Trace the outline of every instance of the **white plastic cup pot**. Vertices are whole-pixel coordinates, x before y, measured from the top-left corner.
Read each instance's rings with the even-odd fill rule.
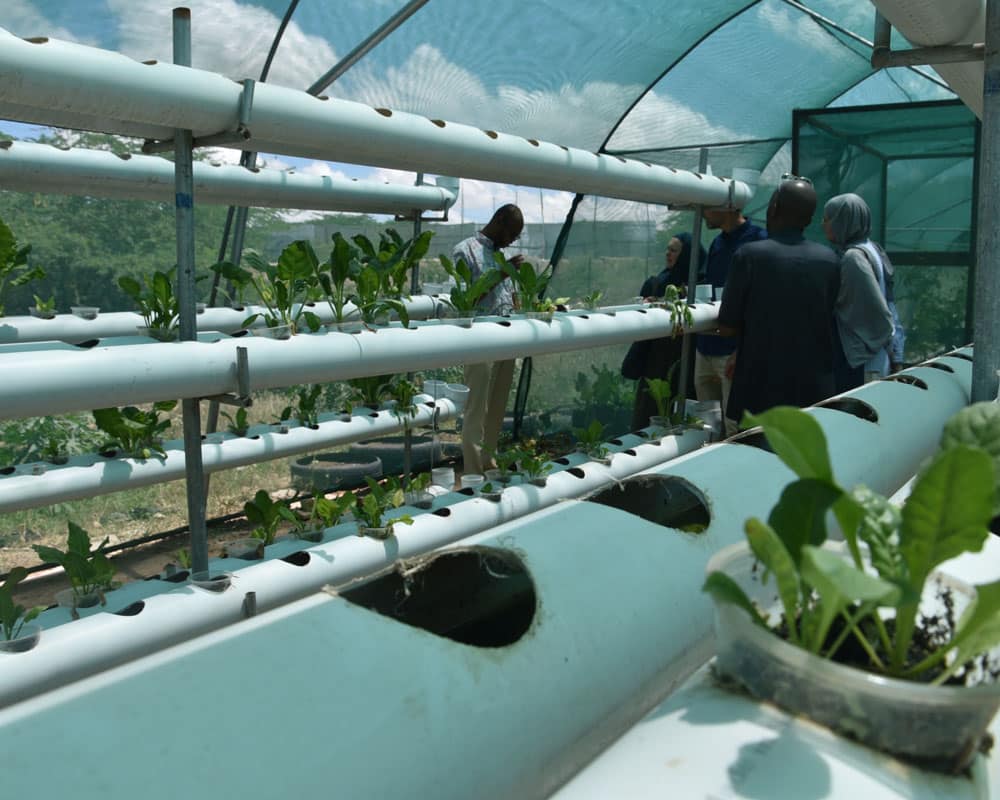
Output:
[[[485,476],[481,474],[470,473],[462,476],[460,483],[462,489],[469,488],[477,490],[485,483]]]
[[[447,384],[445,381],[433,379],[424,379],[422,387],[422,391],[436,399],[447,397],[446,390]]]
[[[445,397],[453,402],[459,411],[463,410],[469,393],[469,387],[462,384],[447,383],[446,386]]]
[[[440,486],[450,490],[455,486],[455,472],[453,467],[438,467],[431,470],[432,482],[433,485]]]

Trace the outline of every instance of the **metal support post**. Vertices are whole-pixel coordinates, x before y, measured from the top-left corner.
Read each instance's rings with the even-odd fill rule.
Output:
[[[972,383],[972,402],[992,400],[997,394],[998,383],[997,371],[1000,366],[1000,262],[1000,229],[994,223],[1000,213],[1000,193],[997,188],[1000,183],[1000,0],[988,0],[986,14],[986,49],[984,67],[984,93],[979,180],[980,189],[977,238],[977,256],[975,266],[975,287],[973,331],[975,344]]]
[[[192,131],[179,129],[175,133],[175,177],[177,276],[177,293],[180,316],[180,341],[194,341],[197,337],[195,281]],[[183,433],[186,469],[186,489],[191,548],[192,570],[199,571],[208,570],[207,533],[205,519],[206,507],[201,447],[201,433],[199,401],[195,398],[186,398],[182,401],[183,419]],[[173,13],[173,36],[174,62],[179,65],[191,67],[191,16],[188,8],[174,8]]]
[[[702,224],[702,206],[697,205],[693,207],[694,216],[687,293],[687,302],[689,306],[694,304],[698,278],[701,266],[700,251],[700,244]],[[688,334],[683,338],[680,372],[678,384],[674,389],[678,411],[683,413],[689,376],[693,369],[693,362],[695,355],[693,351],[694,341],[692,335]],[[700,151],[699,162],[699,173],[704,174],[707,168],[708,160],[708,149],[703,147]]]

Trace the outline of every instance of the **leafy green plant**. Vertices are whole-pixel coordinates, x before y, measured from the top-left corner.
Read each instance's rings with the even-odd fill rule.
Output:
[[[321,326],[320,318],[314,313],[305,309],[304,304],[308,299],[312,290],[319,282],[319,261],[310,243],[303,240],[296,240],[284,248],[275,264],[271,264],[254,251],[249,250],[244,253],[243,261],[251,268],[248,279],[265,308],[263,313],[253,314],[244,321],[244,327],[251,323],[261,316],[268,327],[289,326],[292,333],[298,332],[303,325],[311,331],[317,331]],[[239,273],[240,268],[223,268],[223,275],[228,278]]]
[[[74,598],[78,600],[95,593],[100,594],[113,587],[114,568],[104,553],[104,548],[110,540],[106,537],[96,549],[92,548],[89,533],[71,520],[68,524],[67,550],[65,552],[53,547],[38,545],[32,547],[43,562],[61,566],[69,579],[72,587]],[[105,603],[102,595],[101,604]]]
[[[690,326],[693,322],[693,316],[690,307],[684,299],[679,287],[667,283],[662,300],[663,304],[670,314],[674,328],[671,336],[676,337],[683,334],[684,326]]]
[[[398,479],[391,477],[386,479],[384,486],[366,475],[365,479],[370,491],[359,499],[355,511],[355,515],[360,522],[362,527],[370,529],[386,528],[386,538],[392,535],[394,523],[412,524],[413,518],[408,515],[402,515],[389,520],[385,520],[386,513],[405,504],[405,495]],[[363,534],[359,527],[359,536]]]
[[[27,261],[31,249],[31,245],[18,246],[16,239],[8,226],[0,219],[0,316],[4,316],[4,297],[7,286],[16,287],[25,285],[34,280],[40,280],[46,277],[45,271],[40,266],[29,267]]]
[[[1000,405],[980,402],[961,411],[945,427],[941,449],[919,475],[902,509],[897,511],[887,499],[862,486],[849,492],[835,483],[821,427],[811,416],[795,408],[777,407],[757,416],[745,415],[744,424],[760,424],[775,452],[799,477],[785,488],[766,523],[751,517],[745,527],[750,548],[776,582],[788,641],[822,657],[833,658],[850,636],[867,656],[867,670],[899,678],[925,680],[938,685],[965,669],[972,658],[1000,644],[1000,581],[974,587],[977,595],[951,631],[926,653],[911,647],[917,630],[921,595],[933,570],[946,560],[981,549],[988,535],[987,523],[998,509],[997,468],[1000,464]],[[754,622],[768,629],[768,623],[731,578],[719,571],[708,576],[704,588],[719,600],[745,607]],[[821,546],[827,538],[826,514],[832,508],[847,542],[850,561]]]
[[[181,548],[174,552],[178,564],[181,568],[190,570],[192,566],[192,559],[190,550],[183,548]]]
[[[461,257],[454,263],[442,253],[439,260],[446,273],[453,279],[456,285],[450,289],[449,297],[444,301],[458,313],[473,316],[481,312],[480,304],[485,296],[505,278],[499,269],[489,269],[474,278],[468,264]]]
[[[24,625],[34,620],[44,610],[45,606],[39,606],[27,609],[16,603],[13,598],[13,594],[17,586],[27,575],[27,570],[23,567],[18,566],[11,569],[0,589],[0,626],[5,640],[10,641],[18,639]]]
[[[391,413],[402,422],[405,428],[409,429],[411,423],[417,416],[419,409],[414,401],[419,392],[418,387],[412,382],[404,378],[398,378],[389,385],[388,392],[389,396],[395,401]]]
[[[381,279],[376,269],[369,264],[361,268],[355,279],[355,291],[351,298],[358,310],[363,322],[370,327],[378,324],[378,319],[381,315],[395,312],[404,326],[409,326],[409,317],[405,304],[398,299],[381,296],[382,288]]]
[[[68,456],[94,450],[100,446],[103,440],[103,436],[90,425],[88,416],[81,414],[69,414],[0,422],[0,464],[17,464],[40,459],[58,463],[64,462]]]
[[[576,405],[587,410],[592,417],[600,409],[617,409],[631,407],[633,400],[632,391],[624,385],[619,372],[611,370],[605,364],[590,366],[592,377],[581,371],[577,373],[574,383],[579,399]]]
[[[603,292],[599,290],[595,290],[581,298],[584,308],[592,311],[597,309],[603,297]]]
[[[382,294],[390,298],[400,298],[408,293],[408,280],[410,271],[428,251],[433,232],[426,230],[412,240],[404,240],[395,229],[389,228],[380,233],[378,250],[367,237],[360,235],[352,237],[362,254],[361,259],[364,264],[373,268],[378,275]]]
[[[233,435],[241,437],[246,436],[249,428],[249,424],[248,413],[245,407],[242,406],[237,408],[234,414],[232,415],[225,411],[220,412],[228,424],[227,428]]]
[[[258,490],[253,499],[244,504],[244,512],[248,521],[255,526],[250,533],[251,537],[262,540],[265,546],[272,544],[275,540],[278,528],[283,521],[290,523],[296,529],[300,529],[300,520],[284,501],[274,501],[266,490]]]
[[[118,284],[124,293],[130,297],[137,306],[146,326],[153,332],[160,332],[163,337],[175,337],[179,319],[179,310],[178,301],[174,293],[170,275],[157,269],[148,280],[148,285],[144,287],[139,281],[130,276],[123,276],[118,279]]]
[[[297,389],[296,402],[285,407],[281,413],[280,420],[285,421],[295,417],[301,425],[313,428],[318,427],[318,401],[324,387],[320,384],[315,384]]]
[[[160,419],[159,412],[168,412],[176,406],[176,401],[160,401],[153,404],[148,412],[133,406],[99,409],[92,411],[98,428],[110,437],[105,444],[105,449],[120,449],[128,456],[140,459],[148,459],[155,453],[164,458],[166,454],[162,446],[161,435],[171,426],[170,418]]]
[[[503,448],[499,446],[496,449],[483,445],[483,450],[495,464],[499,474],[499,482],[506,483],[510,481],[512,472],[522,455],[522,451],[515,447],[509,447]]]
[[[541,480],[552,470],[553,466],[546,454],[538,451],[533,440],[527,440],[519,450],[518,467],[529,481]]]
[[[325,292],[335,322],[340,323],[345,320],[345,309],[350,297],[347,288],[347,280],[355,280],[362,267],[356,249],[338,232],[333,234],[333,246],[329,260],[324,266],[328,269],[319,273],[319,281]]]
[[[338,524],[345,514],[351,511],[357,505],[357,498],[352,492],[348,491],[333,499],[329,499],[321,495],[315,498],[313,506],[311,519],[319,522],[323,528],[329,528]]]
[[[413,476],[409,483],[407,488],[409,492],[424,492],[432,485],[432,477],[430,472],[424,472]]]
[[[55,296],[51,294],[47,300],[36,294],[32,294],[36,305],[34,307],[37,313],[41,316],[48,316],[50,317],[55,315]]]
[[[603,443],[605,426],[597,419],[591,421],[587,427],[574,427],[572,431],[577,440],[578,447],[591,458],[604,459],[608,453],[608,447]]]
[[[217,274],[228,283],[232,290],[232,294],[225,288],[219,290],[229,301],[231,306],[242,308],[246,304],[245,297],[247,289],[253,285],[252,281],[253,275],[250,271],[244,269],[229,261],[221,261],[211,265],[209,269]]]
[[[531,303],[530,310],[537,313],[553,313],[561,308],[565,310],[566,305],[569,301],[568,297],[554,298],[556,299],[546,298],[535,298]]]
[[[554,305],[550,308],[543,297],[552,276],[551,268],[537,270],[527,259],[516,266],[508,261],[501,252],[497,252],[494,257],[501,272],[510,277],[521,297],[523,307],[528,311],[542,311],[555,310]],[[565,301],[569,298],[560,298]]]
[[[377,409],[383,400],[388,397],[392,386],[393,375],[375,375],[349,379],[347,382],[350,387],[351,400],[373,409]]]

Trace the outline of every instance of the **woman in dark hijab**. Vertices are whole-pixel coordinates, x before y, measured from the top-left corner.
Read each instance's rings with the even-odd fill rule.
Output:
[[[646,382],[650,378],[665,379],[674,365],[680,362],[683,338],[678,336],[635,342],[631,347],[622,366],[622,373],[626,378],[638,379],[631,429],[636,430],[649,425],[649,417],[657,413],[655,403],[649,395]],[[678,233],[670,241],[666,252],[664,269],[656,275],[646,278],[639,292],[644,299],[661,299],[668,285],[687,288],[691,258],[691,236],[687,233]],[[694,397],[693,368],[688,377],[687,397]],[[704,248],[699,246],[699,272],[705,268],[706,256]]]

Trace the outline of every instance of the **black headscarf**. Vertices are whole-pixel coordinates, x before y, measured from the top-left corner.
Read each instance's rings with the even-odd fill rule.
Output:
[[[681,286],[686,287],[688,283],[691,257],[691,234],[684,232],[672,236],[682,243],[682,249],[677,260],[672,268],[666,267],[659,273],[646,279],[639,293],[643,297],[659,297],[663,295],[667,285]],[[706,254],[704,248],[699,244],[700,266],[699,279],[704,272],[706,261]]]

